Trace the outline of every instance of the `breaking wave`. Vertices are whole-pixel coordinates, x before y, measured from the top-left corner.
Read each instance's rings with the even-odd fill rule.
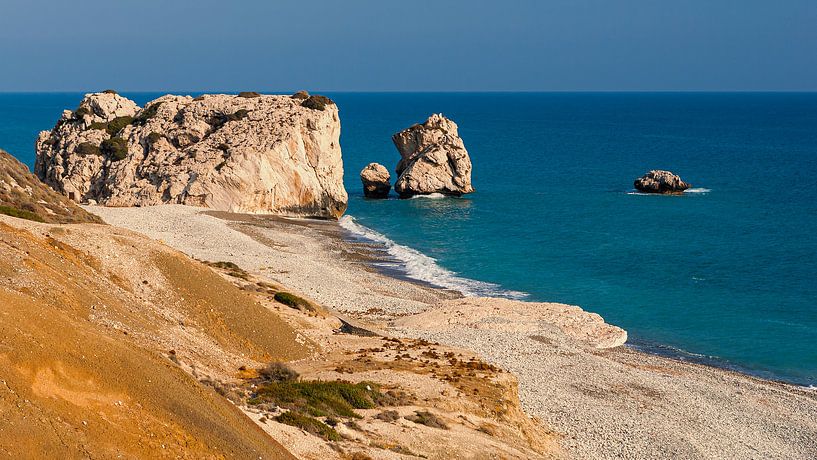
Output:
[[[517,291],[507,290],[496,284],[460,277],[456,273],[439,266],[435,259],[409,247],[398,244],[384,235],[376,231],[357,223],[352,216],[346,215],[339,220],[340,225],[357,239],[377,244],[387,256],[373,265],[386,269],[396,270],[408,278],[427,283],[439,287],[457,291],[466,296],[500,297],[514,299],[523,299],[529,294]]]

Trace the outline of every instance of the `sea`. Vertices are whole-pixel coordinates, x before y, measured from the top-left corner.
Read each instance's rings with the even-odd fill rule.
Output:
[[[351,238],[368,241],[382,248],[384,268],[413,279],[473,295],[568,303],[602,315],[606,321],[628,330],[630,347],[805,386],[817,387],[817,93],[327,93],[339,106],[342,128],[341,142],[350,207],[340,222]],[[437,196],[403,199],[372,200],[364,198],[358,172],[370,162],[379,162],[393,171],[399,158],[390,136],[434,113],[442,113],[455,121],[472,159],[475,193],[458,198]],[[0,93],[0,146],[32,167],[37,131],[51,129],[63,110],[76,108],[82,93]],[[681,196],[644,195],[633,191],[633,180],[651,169],[669,169],[694,186]],[[122,93],[142,104],[162,93]]]

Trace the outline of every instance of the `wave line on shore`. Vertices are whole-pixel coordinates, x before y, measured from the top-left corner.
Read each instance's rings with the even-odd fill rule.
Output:
[[[458,276],[457,274],[438,265],[436,260],[414,249],[397,243],[380,233],[356,222],[353,216],[348,215],[339,219],[340,226],[357,237],[380,245],[388,255],[399,262],[399,269],[408,278],[427,283],[439,287],[457,291],[468,297],[499,297],[519,300],[529,296],[524,292],[507,290],[494,283],[475,280]]]

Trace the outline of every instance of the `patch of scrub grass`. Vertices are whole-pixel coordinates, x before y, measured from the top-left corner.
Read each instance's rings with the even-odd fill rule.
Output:
[[[301,310],[311,311],[315,310],[313,306],[306,300],[300,297],[290,293],[286,292],[278,292],[274,295],[274,299],[278,302],[293,308]]]
[[[249,273],[242,269],[236,264],[232,262],[225,261],[213,262],[205,262],[204,263],[212,267],[218,268],[227,271],[228,275],[245,280],[249,280]]]
[[[124,116],[122,117],[118,117],[108,122],[95,122],[90,125],[89,129],[103,130],[107,132],[110,136],[114,136],[127,126],[131,124],[134,120],[134,118],[130,116]]]
[[[109,157],[113,162],[122,160],[127,157],[128,153],[127,141],[118,137],[114,137],[104,140],[100,145],[100,151],[105,155]]]
[[[371,383],[363,382],[355,384],[344,381],[281,381],[259,385],[256,391],[256,396],[249,401],[250,404],[273,403],[278,406],[300,414],[316,417],[324,416],[328,417],[332,416],[352,418],[361,418],[354,409],[370,409],[378,406],[381,395],[378,387]]]
[[[100,148],[96,145],[90,142],[83,142],[78,145],[75,149],[75,153],[83,156],[96,155],[102,155]]]
[[[13,207],[0,205],[0,214],[8,215],[9,216],[38,222],[42,222],[44,221],[42,217],[35,213],[30,211],[22,210]]]
[[[440,417],[428,411],[417,410],[414,415],[410,415],[405,417],[406,419],[415,423],[435,428],[448,430],[449,428],[448,426]]]
[[[315,435],[325,440],[332,441],[339,441],[342,437],[331,427],[313,417],[303,415],[292,411],[289,411],[275,417],[275,421],[302,429],[307,432]]]
[[[132,124],[136,126],[142,126],[148,122],[151,119],[156,116],[159,107],[161,106],[162,102],[158,102],[150,105],[146,107],[132,120]]]

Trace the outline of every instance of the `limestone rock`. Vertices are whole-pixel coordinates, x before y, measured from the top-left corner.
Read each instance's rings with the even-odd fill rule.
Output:
[[[652,170],[634,181],[634,187],[641,192],[649,193],[672,194],[682,193],[683,191],[692,187],[692,185],[681,180],[679,176],[669,171],[661,170]]]
[[[343,185],[343,168],[339,141],[340,125],[337,106],[327,99],[316,109],[304,105],[302,100],[288,96],[255,95],[248,97],[220,94],[197,97],[166,95],[148,103],[142,108],[116,93],[88,94],[75,112],[65,111],[53,130],[42,132],[37,140],[35,173],[51,187],[78,202],[94,201],[107,206],[142,206],[171,203],[201,206],[223,211],[331,218],[339,218],[347,207],[347,194]]]
[[[409,197],[414,195],[438,193],[456,196],[474,192],[471,182],[471,173],[472,167],[470,158],[459,135],[456,123],[440,114],[433,114],[424,123],[415,125],[394,135],[392,139],[402,157],[396,169],[398,176],[394,189],[402,197]]]
[[[431,332],[453,331],[459,328],[482,329],[493,331],[502,331],[517,334],[521,339],[527,336],[542,337],[555,342],[569,340],[599,349],[612,348],[623,345],[627,339],[627,332],[619,327],[607,324],[600,315],[585,311],[579,307],[556,303],[527,302],[498,298],[465,297],[460,299],[446,300],[420,314],[399,319],[393,324],[397,328],[420,330]]]
[[[362,170],[360,174],[365,196],[371,198],[386,198],[391,190],[390,175],[387,169],[383,165],[376,163],[371,163]]]

